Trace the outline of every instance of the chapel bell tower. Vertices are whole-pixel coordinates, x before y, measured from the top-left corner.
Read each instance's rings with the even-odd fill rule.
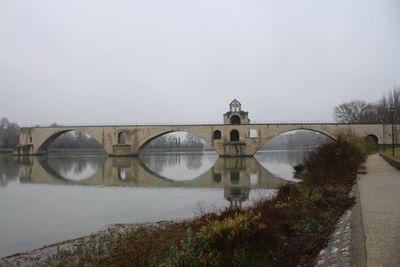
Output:
[[[224,124],[248,124],[251,122],[250,121],[248,117],[248,112],[245,112],[241,110],[241,104],[238,100],[234,99],[229,105],[229,111],[223,115],[224,117]]]

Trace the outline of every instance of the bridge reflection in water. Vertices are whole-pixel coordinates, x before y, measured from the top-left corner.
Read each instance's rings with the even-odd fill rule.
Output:
[[[147,187],[172,188],[176,187],[193,188],[224,188],[224,198],[229,201],[231,206],[241,206],[243,201],[248,200],[251,189],[276,189],[281,185],[289,182],[271,173],[257,162],[254,157],[230,158],[217,158],[211,168],[191,179],[175,179],[163,175],[162,169],[167,166],[181,160],[181,154],[176,153],[162,161],[157,155],[157,159],[152,161],[150,157],[136,158],[138,157],[127,158],[91,156],[77,157],[63,156],[25,157],[15,158],[19,167],[20,183],[56,184],[73,185],[96,185],[122,187]],[[186,162],[189,169],[201,169],[202,163],[202,154],[189,154],[190,161]],[[189,155],[184,155],[186,161]]]

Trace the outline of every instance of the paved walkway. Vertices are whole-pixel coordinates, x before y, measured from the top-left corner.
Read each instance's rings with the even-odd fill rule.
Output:
[[[384,266],[400,266],[400,171],[390,165],[377,154],[369,157],[366,164],[367,174],[359,176],[358,184],[359,188],[362,218],[364,230],[367,261],[367,266],[375,267]]]

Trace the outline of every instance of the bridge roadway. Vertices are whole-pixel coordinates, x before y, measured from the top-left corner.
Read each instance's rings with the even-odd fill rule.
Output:
[[[334,139],[341,132],[351,131],[360,136],[371,138],[376,144],[391,144],[391,125],[373,124],[354,124],[318,123],[298,123],[294,124],[218,124],[196,125],[125,125],[103,126],[66,126],[44,127],[29,127],[21,128],[20,137],[20,144],[14,151],[14,155],[37,155],[46,154],[49,145],[59,136],[70,131],[80,131],[88,134],[98,141],[104,149],[107,154],[113,156],[137,156],[145,145],[154,139],[162,135],[173,132],[182,131],[190,133],[203,139],[211,145],[220,156],[253,156],[263,145],[274,137],[293,130],[305,129],[315,131],[323,134]],[[395,125],[395,132],[399,132],[400,125]]]

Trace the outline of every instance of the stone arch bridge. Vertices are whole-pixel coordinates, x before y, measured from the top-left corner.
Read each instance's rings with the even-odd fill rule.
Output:
[[[335,139],[338,134],[342,132],[351,131],[360,136],[364,137],[368,137],[376,144],[392,144],[392,125],[372,124],[309,123],[299,123],[291,124],[287,123],[275,124],[241,124],[232,119],[232,123],[197,125],[125,125],[103,126],[65,126],[21,128],[20,137],[20,145],[14,149],[14,155],[37,155],[46,154],[48,146],[59,136],[70,131],[80,131],[88,134],[97,140],[102,146],[108,155],[115,156],[137,156],[145,145],[154,139],[162,135],[173,132],[182,131],[187,132],[202,138],[211,145],[219,156],[253,156],[263,145],[274,137],[290,131],[304,129],[318,132]],[[400,125],[395,125],[395,133],[400,130]]]

